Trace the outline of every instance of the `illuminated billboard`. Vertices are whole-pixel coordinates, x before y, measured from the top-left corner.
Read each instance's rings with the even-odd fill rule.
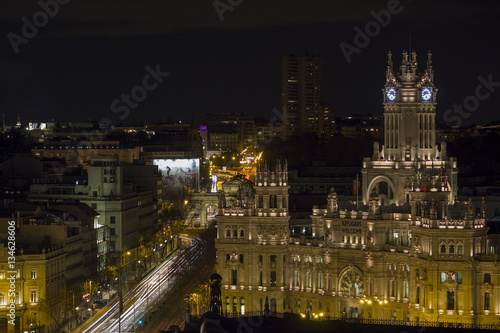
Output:
[[[187,193],[188,189],[198,192],[199,190],[200,164],[199,159],[153,159],[153,165],[157,165],[160,172],[161,172],[163,181],[163,198],[171,202],[182,199]]]

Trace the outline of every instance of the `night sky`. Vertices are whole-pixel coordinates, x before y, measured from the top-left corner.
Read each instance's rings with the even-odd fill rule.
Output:
[[[162,0],[58,0],[63,3],[46,24],[39,12],[42,8],[37,1],[11,0],[0,3],[1,36],[0,49],[0,106],[7,122],[14,122],[19,114],[23,122],[64,121],[108,118],[114,123],[133,121],[155,121],[163,117],[177,121],[202,123],[204,114],[210,112],[246,112],[268,118],[273,116],[273,108],[281,109],[281,57],[287,55],[321,55],[323,62],[323,102],[334,105],[336,116],[358,113],[382,114],[382,89],[385,82],[386,57],[388,50],[392,50],[395,65],[399,65],[402,50],[407,49],[410,35],[413,50],[417,51],[420,68],[425,66],[427,50],[432,50],[436,85],[438,89],[438,121],[443,121],[443,113],[455,103],[462,104],[467,97],[475,95],[480,75],[498,83],[467,119],[460,117],[465,125],[500,120],[500,6],[498,1],[445,0],[439,1],[402,0],[390,22],[347,62],[339,46],[342,41],[354,46],[355,27],[364,30],[367,23],[374,20],[371,12],[386,9],[394,1],[298,0],[217,0],[221,5],[234,4],[220,18],[212,0],[178,1]],[[134,87],[143,85],[143,79],[148,73],[146,66],[169,73],[156,88],[150,88],[145,99],[129,110],[129,114],[113,112],[111,104],[123,94],[130,94]],[[33,23],[33,14],[39,21],[38,33],[18,44],[17,54],[10,39],[15,35],[23,38],[23,16]],[[56,0],[41,0],[50,3]]]

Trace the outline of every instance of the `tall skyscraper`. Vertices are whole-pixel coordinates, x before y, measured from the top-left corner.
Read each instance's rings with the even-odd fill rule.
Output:
[[[302,135],[306,133],[314,132],[319,135],[323,134],[324,111],[321,102],[321,58],[317,56],[297,56],[291,55],[283,58],[282,65],[282,98],[283,120],[285,129],[284,136],[297,135]]]

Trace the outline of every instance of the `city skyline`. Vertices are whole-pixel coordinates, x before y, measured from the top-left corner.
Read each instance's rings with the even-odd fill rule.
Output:
[[[17,3],[6,3],[0,16],[4,38],[0,46],[1,64],[3,69],[1,106],[7,122],[13,123],[20,114],[23,123],[43,115],[46,120],[55,119],[66,121],[105,117],[113,123],[147,120],[154,121],[164,117],[189,123],[193,118],[200,124],[204,114],[212,112],[247,112],[252,115],[273,118],[273,108],[281,109],[281,58],[291,54],[321,56],[323,67],[323,103],[332,105],[336,116],[358,113],[382,114],[383,69],[387,52],[391,50],[399,63],[401,51],[409,48],[409,35],[412,47],[419,54],[425,54],[430,48],[439,79],[437,122],[444,122],[443,114],[455,104],[463,104],[469,96],[473,96],[482,79],[496,83],[499,66],[494,56],[499,47],[493,38],[499,26],[495,18],[500,10],[486,1],[473,4],[462,2],[416,2],[372,1],[354,5],[344,1],[333,4],[319,0],[311,4],[301,1],[260,4],[234,0],[231,7],[216,7],[217,2],[198,2],[195,10],[182,3],[168,4],[152,1],[138,8],[131,2],[85,3],[63,1],[49,8],[46,23],[40,12],[45,9],[37,3],[22,7]],[[493,83],[488,98],[481,99],[468,118],[461,117],[460,125],[477,124],[500,119],[494,111],[500,97]],[[30,36],[22,33],[26,20],[33,22],[34,14],[40,27]],[[137,87],[138,100],[127,103],[121,96],[132,92]],[[369,28],[369,40],[356,40],[359,30],[365,33]],[[448,118],[448,123],[458,125],[454,112]],[[418,57],[419,67],[423,67],[424,57]]]

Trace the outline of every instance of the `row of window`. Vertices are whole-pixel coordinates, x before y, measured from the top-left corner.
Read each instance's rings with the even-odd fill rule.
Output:
[[[237,229],[233,229],[232,233],[231,234],[231,229],[226,229],[226,238],[230,238],[232,234],[233,239],[234,238],[238,238],[238,233],[240,238],[244,238],[245,236],[245,234],[244,229],[240,229],[239,232],[239,234]]]
[[[233,313],[241,313],[243,316],[245,313],[245,301],[244,297],[232,297],[226,297],[225,303],[226,305],[226,314]],[[271,298],[269,301],[269,308],[271,312],[276,312],[277,310],[277,302],[275,298]],[[261,299],[260,297],[259,302],[260,311],[263,311],[264,307],[264,302],[262,298]],[[240,311],[238,311],[238,302],[239,304]]]
[[[394,263],[390,263],[389,266],[389,270],[393,270],[393,271],[397,270],[397,265]],[[410,268],[408,264],[403,264],[405,265],[400,265],[402,266],[402,270],[407,272],[411,269]],[[419,271],[418,269],[418,274],[416,275],[419,275]]]
[[[30,302],[33,303],[37,303],[39,298],[38,295],[38,291],[36,290],[31,290],[30,293]],[[0,306],[5,305],[7,305],[7,298],[5,294],[6,293],[0,292]],[[15,295],[15,304],[21,304],[20,292],[16,292]]]
[[[31,279],[37,279],[38,276],[37,271],[36,269],[32,269],[30,272]],[[0,280],[2,280],[6,278],[6,274],[4,270],[0,270]],[[20,278],[21,277],[21,273],[20,269],[17,269],[16,272],[16,278]]]
[[[440,249],[440,254],[448,254],[453,255],[455,254],[459,255],[463,255],[463,246],[462,244],[458,244],[458,245],[455,253],[455,246],[454,244],[450,244],[447,248],[446,244],[441,244]],[[447,251],[448,248],[448,253]]]

